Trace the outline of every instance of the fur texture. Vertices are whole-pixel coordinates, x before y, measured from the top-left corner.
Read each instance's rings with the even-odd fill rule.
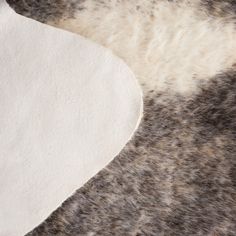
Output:
[[[79,33],[108,47],[127,62],[134,72],[142,85],[144,93],[144,115],[142,123],[133,138],[119,155],[104,169],[80,189],[41,225],[28,235],[34,236],[65,235],[75,236],[79,235],[156,236],[236,236],[236,230],[236,68],[236,31],[235,27],[236,1],[202,0],[110,0],[58,1],[41,1],[27,0],[15,2],[10,0],[17,11],[52,25]]]

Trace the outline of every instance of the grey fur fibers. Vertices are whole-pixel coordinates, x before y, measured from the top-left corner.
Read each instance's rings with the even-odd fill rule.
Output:
[[[236,1],[234,0],[223,0],[225,1],[219,0],[202,0],[201,3],[202,7],[206,9],[209,15],[213,15],[217,17],[225,17],[231,19],[235,19],[236,15]]]
[[[27,236],[92,236],[96,235],[109,236],[236,236],[236,71],[234,66],[228,70],[217,74],[207,83],[199,84],[199,92],[190,96],[147,89],[144,90],[144,117],[134,136],[121,153],[106,167],[81,188],[58,209],[43,223]],[[52,1],[8,0],[18,12],[42,21],[55,20],[65,17],[73,17],[74,9],[87,11],[81,7],[81,1]],[[211,17],[225,17],[234,21],[236,1],[210,1],[200,1],[199,7]],[[106,5],[106,1],[97,1],[93,2]],[[155,4],[164,0],[149,1]],[[172,0],[172,4],[178,4],[178,0]]]
[[[81,6],[80,8],[80,3],[84,1],[82,0],[73,1],[61,0],[39,0],[35,1],[29,0],[7,0],[8,3],[13,7],[16,12],[39,21],[45,23],[49,21],[52,21],[63,18],[71,17],[76,10],[82,10]]]
[[[235,143],[236,135],[236,111],[235,107],[236,101],[236,72],[228,72],[216,77],[208,88],[204,88],[198,96],[188,99],[181,97],[170,98],[164,94],[158,94],[153,91],[148,93],[145,98],[145,111],[143,121],[133,139],[113,162],[92,179],[72,197],[64,203],[62,207],[52,214],[48,220],[29,235],[37,236],[42,235],[99,235],[108,236],[113,235],[156,236],[160,235],[177,236],[202,235],[223,236],[236,236],[236,147]]]

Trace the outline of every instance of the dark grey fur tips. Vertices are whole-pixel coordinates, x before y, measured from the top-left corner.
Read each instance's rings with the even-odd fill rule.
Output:
[[[132,235],[149,236],[165,235],[172,236],[206,235],[229,236],[235,236],[236,230],[236,147],[236,73],[232,71],[216,76],[208,86],[203,88],[200,94],[192,98],[176,97],[170,98],[164,94],[151,92],[146,95],[145,102],[144,118],[135,136],[121,153],[110,165],[91,180],[71,198],[43,224],[29,235],[33,236],[46,235],[101,235],[105,236],[118,235],[134,236]]]

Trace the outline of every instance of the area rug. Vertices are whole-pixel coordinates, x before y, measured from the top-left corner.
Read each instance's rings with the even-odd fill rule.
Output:
[[[61,235],[143,236],[236,236],[236,230],[236,65],[236,2],[229,0],[171,0],[105,0],[99,1],[89,0],[57,1],[11,0],[12,5],[17,12],[48,24],[80,34],[110,49],[127,63],[134,72],[142,87],[144,95],[144,116],[140,125],[133,138],[113,161],[83,186],[43,223],[28,235],[34,236],[43,235]]]

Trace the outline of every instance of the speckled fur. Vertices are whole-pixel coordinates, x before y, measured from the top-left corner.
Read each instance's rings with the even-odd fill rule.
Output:
[[[49,23],[84,35],[110,48],[127,62],[134,71],[143,86],[144,94],[144,117],[135,135],[120,154],[106,167],[81,188],[57,210],[41,225],[27,236],[92,236],[97,235],[108,236],[112,235],[123,236],[236,236],[236,69],[234,64],[236,63],[234,42],[236,34],[235,24],[236,6],[235,1],[203,0],[188,1],[184,0],[169,1],[165,0],[142,1],[126,0],[75,1],[65,4],[52,4],[43,15],[41,21],[47,19]],[[172,80],[165,80],[164,84],[158,80],[161,75],[153,68],[159,64],[164,65],[170,63],[165,56],[168,52],[168,48],[173,47],[172,42],[168,40],[163,54],[158,55],[161,59],[155,60],[156,53],[160,52],[159,47],[150,52],[148,64],[144,55],[139,54],[147,44],[148,38],[141,43],[132,45],[139,48],[134,50],[131,44],[125,44],[130,36],[123,33],[121,28],[116,28],[125,38],[118,41],[109,39],[115,33],[111,25],[111,30],[104,31],[105,37],[100,33],[104,30],[98,24],[108,26],[116,23],[116,17],[107,23],[105,17],[100,19],[99,10],[116,13],[115,8],[128,9],[127,14],[131,14],[124,20],[135,20],[138,15],[148,19],[146,27],[150,24],[158,24],[153,26],[159,28],[158,23],[155,19],[158,6],[174,8],[173,13],[182,4],[194,9],[196,21],[203,21],[203,25],[212,33],[227,40],[219,41],[211,36],[199,38],[199,45],[203,39],[210,43],[228,43],[229,47],[214,54],[205,47],[203,53],[210,53],[203,63],[207,62],[205,70],[193,69],[192,65],[180,68],[184,79],[177,75],[182,84],[188,83],[193,86],[186,86],[183,90],[171,85]],[[26,13],[23,9],[24,14],[39,19],[45,6],[43,2]],[[190,57],[194,50],[187,48],[183,57]],[[220,25],[222,34],[210,29]],[[182,59],[178,53],[175,60],[177,66]],[[211,63],[215,66],[211,73],[207,70]],[[197,40],[192,44],[188,44],[198,50]],[[21,9],[23,1],[16,3],[17,9]],[[169,76],[169,71],[165,68],[161,71]],[[213,60],[219,60],[223,57],[227,58],[219,63]],[[92,18],[96,18],[99,23],[93,22]],[[194,20],[192,27],[198,27]],[[91,12],[91,21],[87,19]],[[34,6],[34,1],[27,0]],[[197,54],[201,62],[201,54]],[[175,72],[174,67],[168,67]],[[189,82],[186,78],[189,72]],[[182,17],[179,13],[177,20]],[[146,36],[150,33],[147,29]],[[171,23],[165,27],[171,27]],[[51,14],[56,13],[52,18]],[[193,60],[197,65],[198,61]]]
[[[8,3],[13,7],[16,12],[39,21],[43,23],[47,23],[49,21],[53,22],[59,19],[65,19],[69,17],[76,11],[81,10],[84,8],[79,5],[85,0],[70,1],[64,0],[39,0],[35,1],[29,0],[7,0]]]

